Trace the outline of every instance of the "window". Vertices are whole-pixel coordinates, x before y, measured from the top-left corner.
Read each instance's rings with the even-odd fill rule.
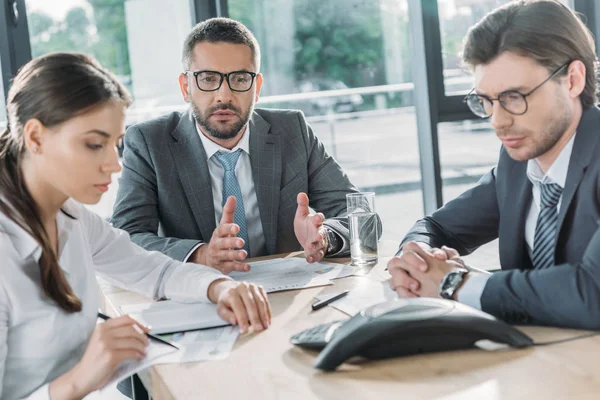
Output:
[[[438,8],[442,48],[443,70],[445,93],[448,96],[467,93],[473,87],[473,80],[470,73],[461,67],[459,54],[463,39],[466,35],[469,28],[476,23],[492,10],[502,5],[510,2],[510,0],[438,0]],[[573,0],[560,0],[567,5],[573,8]]]
[[[91,54],[105,67],[111,70],[132,92],[134,103],[128,112],[127,123],[131,124],[159,116],[173,110],[186,108],[178,87],[178,77],[181,70],[181,50],[184,39],[192,25],[192,13],[189,0],[62,0],[58,3],[45,0],[26,0],[30,37],[33,57],[54,51],[77,51]]]
[[[418,218],[422,216],[421,179],[415,114],[412,99],[413,86],[410,65],[408,8],[406,0],[241,0],[228,0],[229,16],[246,24],[256,36],[261,47],[264,83],[258,107],[274,107],[300,109],[304,112],[315,133],[324,144],[328,152],[337,159],[354,184],[364,191],[376,191],[376,209],[385,222],[383,238],[399,240]]]
[[[111,70],[131,91],[135,101],[127,114],[127,125],[151,119],[175,110],[182,110],[186,108],[179,90],[178,77],[181,71],[181,51],[184,39],[192,27],[192,13],[189,0],[65,0],[50,2],[46,0],[26,0],[30,37],[33,57],[54,51],[77,51],[91,54],[105,67]],[[116,181],[99,203],[89,208],[104,218],[111,216],[118,187]]]

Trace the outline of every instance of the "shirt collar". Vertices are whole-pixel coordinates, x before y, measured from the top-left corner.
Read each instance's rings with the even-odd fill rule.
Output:
[[[209,139],[208,137],[204,135],[197,123],[195,124],[198,135],[199,135],[205,150],[208,159],[210,159],[216,152],[220,151],[229,152],[233,152],[240,149],[249,155],[249,141],[250,131],[249,124],[246,125],[245,131],[241,139],[238,143],[234,148],[230,150],[222,147]]]
[[[38,243],[29,233],[3,213],[0,213],[0,231],[6,233],[11,241],[13,246],[17,251],[23,260],[32,255],[38,263],[41,256],[41,249]],[[72,199],[68,199],[63,206],[57,216],[57,222],[59,229],[59,240],[65,240],[72,228],[74,223],[81,217],[82,210],[80,205]]]
[[[544,174],[536,160],[534,159],[529,160],[527,164],[527,175],[530,181],[534,184],[554,183],[558,184],[561,188],[565,187],[566,179],[576,133],[575,133],[560,153],[545,175]]]

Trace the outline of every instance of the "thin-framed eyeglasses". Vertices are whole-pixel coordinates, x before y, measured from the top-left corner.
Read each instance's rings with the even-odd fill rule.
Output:
[[[202,91],[209,92],[219,90],[224,80],[226,80],[230,89],[235,92],[245,92],[251,89],[255,77],[258,73],[246,71],[235,71],[228,73],[221,73],[217,71],[203,70],[201,71],[185,71],[184,74],[191,74],[194,76],[198,89]]]
[[[475,87],[467,94],[463,100],[474,114],[482,118],[488,118],[492,116],[493,112],[493,102],[498,101],[502,108],[511,114],[516,115],[522,115],[526,113],[528,109],[528,104],[526,98],[536,91],[536,90],[559,74],[564,68],[571,64],[571,60],[560,67],[542,82],[527,93],[520,93],[519,91],[511,90],[503,92],[496,98],[490,98],[484,95],[474,93]]]

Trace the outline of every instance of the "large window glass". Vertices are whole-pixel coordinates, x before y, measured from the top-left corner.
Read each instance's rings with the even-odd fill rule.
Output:
[[[184,39],[192,27],[192,14],[189,0],[63,0],[59,1],[37,0],[26,0],[32,52],[34,57],[54,51],[76,51],[91,54],[105,67],[110,69],[130,90],[135,100],[127,115],[127,125],[139,122],[165,114],[170,111],[185,109],[186,105],[182,100],[178,84],[178,77],[181,71],[181,51]],[[111,215],[117,189],[116,176],[108,192],[103,196],[101,202],[91,208],[106,219]]]
[[[228,0],[229,17],[242,21],[254,32],[261,46],[264,81],[259,107],[274,107],[302,109],[315,133],[348,174],[352,182],[362,190],[375,191],[377,208],[384,221],[384,238],[398,240],[422,214],[422,205],[416,121],[412,100],[413,89],[410,62],[408,9],[406,0]]]
[[[479,21],[488,13],[499,6],[510,2],[510,0],[438,0],[438,11],[439,15],[443,62],[443,71],[445,92],[447,96],[459,94],[465,94],[473,87],[473,80],[471,74],[462,67],[459,55],[463,41],[469,28]],[[561,2],[569,7],[573,7],[573,0],[561,0]]]
[[[183,41],[192,26],[192,14],[189,0],[64,0],[58,1],[36,0],[26,0],[32,51],[34,57],[53,51],[77,51],[91,54],[105,67],[110,69],[130,90],[134,97],[134,103],[128,113],[128,124],[158,116],[172,110],[186,108],[179,91],[178,78],[182,68],[180,63]]]

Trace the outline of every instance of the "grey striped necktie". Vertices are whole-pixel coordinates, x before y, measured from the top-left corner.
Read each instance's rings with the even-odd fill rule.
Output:
[[[534,235],[534,244],[532,261],[534,268],[541,269],[551,267],[554,263],[554,252],[556,240],[558,216],[557,205],[563,190],[558,184],[552,183],[541,184],[541,192],[540,211],[538,217]]]

